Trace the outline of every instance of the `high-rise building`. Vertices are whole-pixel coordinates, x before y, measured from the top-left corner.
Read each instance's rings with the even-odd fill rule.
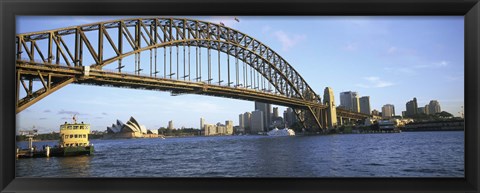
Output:
[[[429,115],[430,114],[429,105],[427,105],[429,104],[425,105],[425,114]]]
[[[419,114],[426,114],[425,107],[418,107],[417,112]]]
[[[377,116],[381,115],[379,114],[381,113],[377,110],[376,109],[372,110],[371,114]]]
[[[168,124],[168,128],[169,130],[173,130],[174,129],[173,120],[170,120]]]
[[[382,107],[382,118],[390,118],[394,116],[395,116],[395,112],[394,105],[390,104],[387,104]]]
[[[287,127],[289,127],[293,125],[293,124],[297,122],[297,118],[292,108],[287,108],[284,112],[284,120],[286,123]]]
[[[205,120],[202,116],[200,119],[200,129],[204,130],[202,129],[204,129]]]
[[[440,113],[441,112],[441,108],[439,102],[436,100],[431,100],[429,104],[429,113],[432,114]]]
[[[335,102],[334,97],[334,93],[332,88],[328,87],[327,86],[324,90],[324,99],[323,103],[328,106],[327,107],[326,112],[327,110],[327,116],[325,121],[328,128],[333,128],[337,126],[337,116]]]
[[[245,129],[244,114],[242,113],[243,114],[239,114],[239,126],[241,129]]]
[[[417,100],[414,96],[413,100],[408,101],[406,104],[406,116],[409,117],[413,116],[417,114],[418,107],[417,102]]]
[[[233,133],[233,121],[229,120],[227,120],[226,122],[225,120],[226,134],[227,135],[232,135]]]
[[[272,117],[273,115],[272,120],[274,120],[279,117],[279,114],[278,107],[273,107],[273,113]]]
[[[204,132],[205,136],[212,135],[218,134],[217,133],[217,126],[213,124],[205,124],[204,127]]]
[[[244,115],[244,123],[245,129],[247,128],[251,128],[251,121],[252,113],[248,112],[245,112]]]
[[[263,111],[257,110],[256,110],[252,112],[251,121],[251,130],[249,130],[253,133],[263,132],[264,130],[264,122],[263,117],[264,119]]]
[[[255,102],[255,110],[259,110],[263,112],[263,131],[268,131],[268,127],[270,126],[271,122],[271,104],[264,103],[260,102]]]
[[[370,114],[371,110],[370,105],[370,97],[368,96],[364,96],[359,99],[360,105],[360,112],[366,114]]]
[[[359,103],[358,93],[357,92],[347,91],[348,92],[344,92],[340,93],[340,106],[348,110],[356,112],[359,112],[360,108]]]

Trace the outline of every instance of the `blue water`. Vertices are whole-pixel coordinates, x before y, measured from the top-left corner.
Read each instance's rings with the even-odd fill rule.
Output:
[[[386,134],[354,134],[319,136],[273,137],[263,136],[232,136],[153,139],[91,140],[95,147],[95,155],[91,156],[20,159],[16,161],[16,177],[464,177],[464,131],[450,131],[448,132],[409,132]],[[54,145],[56,142],[37,142],[37,147],[47,144]],[[20,142],[16,144],[25,148],[26,142]]]

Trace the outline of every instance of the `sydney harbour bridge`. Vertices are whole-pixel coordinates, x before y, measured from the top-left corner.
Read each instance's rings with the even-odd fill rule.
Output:
[[[362,113],[348,111],[334,106],[333,93],[329,88],[325,89],[323,101],[292,66],[278,54],[266,45],[246,34],[223,25],[193,19],[150,17],[109,21],[38,32],[16,34],[16,75],[17,79],[16,104],[16,112],[18,113],[52,93],[71,83],[164,91],[170,91],[172,95],[189,94],[196,94],[255,101],[292,107],[302,126],[309,131],[322,132],[341,124],[348,120],[361,120],[370,116]]]

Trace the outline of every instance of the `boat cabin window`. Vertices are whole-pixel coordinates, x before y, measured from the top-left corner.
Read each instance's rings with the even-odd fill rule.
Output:
[[[79,126],[75,125],[77,126],[73,126],[73,129],[79,129]]]
[[[84,126],[80,126],[80,129],[84,129]]]
[[[73,138],[73,135],[70,135],[70,138]]]

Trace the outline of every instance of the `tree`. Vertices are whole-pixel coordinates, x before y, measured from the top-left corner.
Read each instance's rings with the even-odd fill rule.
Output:
[[[453,115],[445,111],[443,111],[439,113],[434,114],[440,118],[452,118],[453,116]]]

